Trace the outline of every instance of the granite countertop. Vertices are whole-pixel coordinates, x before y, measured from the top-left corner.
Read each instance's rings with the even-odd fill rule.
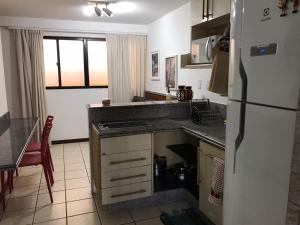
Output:
[[[171,131],[178,130],[182,130],[200,139],[208,142],[222,149],[225,149],[225,131],[226,125],[221,121],[217,121],[201,125],[194,124],[191,120],[185,119],[180,120],[166,119],[158,119],[156,120],[148,120],[143,122],[147,122],[147,126],[142,126],[119,128],[106,128],[100,127],[96,124],[95,124],[99,131],[101,138],[105,138],[121,136],[152,132],[156,133],[157,132]]]
[[[15,169],[18,165],[25,150],[34,133],[38,120],[37,118],[30,118],[26,119],[11,119],[10,124],[8,128],[0,137],[0,170]]]

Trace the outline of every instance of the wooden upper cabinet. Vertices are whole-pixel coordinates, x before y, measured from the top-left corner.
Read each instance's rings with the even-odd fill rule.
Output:
[[[193,26],[202,22],[207,21],[205,20],[207,19],[203,20],[203,14],[202,16],[203,8],[203,0],[191,0],[191,25]],[[230,5],[231,1],[229,0],[210,0],[211,3],[213,3],[213,8],[212,6],[213,14],[213,18],[216,18],[227,14],[230,13]]]

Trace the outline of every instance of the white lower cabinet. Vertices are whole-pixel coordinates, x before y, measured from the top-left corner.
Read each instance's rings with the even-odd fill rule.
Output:
[[[102,189],[102,204],[104,205],[125,201],[147,197],[152,195],[152,185],[151,181],[147,181],[149,182],[145,182],[127,185],[110,188],[106,189]]]
[[[216,157],[224,160],[225,154],[224,150],[215,147],[211,145],[204,142],[200,141],[200,145],[198,155],[198,160],[199,168],[198,172],[199,176],[198,175],[199,189],[199,208],[201,212],[211,220],[214,224],[218,225],[222,225],[222,216],[223,206],[216,206],[210,203],[208,199],[211,189],[212,179],[214,166],[213,162],[214,157]]]
[[[152,187],[152,153],[153,155],[152,146],[152,134],[143,134],[141,135],[134,135],[101,139],[101,195],[102,205],[106,205],[130,200],[147,197],[151,196],[153,192]]]

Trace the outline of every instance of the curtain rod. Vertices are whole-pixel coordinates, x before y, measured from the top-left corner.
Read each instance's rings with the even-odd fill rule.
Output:
[[[87,30],[73,29],[49,28],[30,27],[11,26],[8,27],[8,29],[18,29],[35,30],[39,30],[44,32],[48,32],[65,33],[75,33],[84,34],[82,33],[89,34],[99,35],[112,34],[129,34],[134,35],[147,36],[147,34],[145,33],[132,32],[112,31],[105,31]]]

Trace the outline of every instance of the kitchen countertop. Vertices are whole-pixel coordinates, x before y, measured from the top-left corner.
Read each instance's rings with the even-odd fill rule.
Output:
[[[38,119],[36,118],[29,118],[27,119],[11,119],[9,126],[0,137],[0,170],[15,169],[18,165],[25,150],[27,146],[33,135],[37,125]]]
[[[185,132],[222,149],[225,149],[225,135],[226,125],[221,121],[216,121],[205,124],[198,125],[187,119],[176,120],[172,119],[158,119],[156,120],[146,120],[147,126],[124,127],[122,128],[106,128],[100,127],[96,124],[95,124],[100,134],[100,138],[106,138],[144,133],[154,132],[154,133],[167,131],[182,130]]]

